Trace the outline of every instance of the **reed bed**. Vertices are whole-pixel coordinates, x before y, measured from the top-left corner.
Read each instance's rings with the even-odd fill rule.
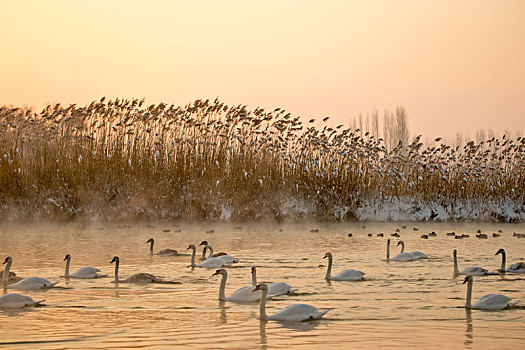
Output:
[[[525,161],[525,138],[493,138],[478,144],[472,141],[454,148],[437,140],[430,145],[423,145],[420,135],[407,144],[387,149],[382,139],[349,128],[328,126],[327,119],[304,122],[282,109],[269,111],[259,108],[251,110],[242,105],[230,106],[220,101],[198,100],[185,106],[144,105],[144,100],[103,100],[84,106],[48,106],[39,114],[23,108],[0,107],[0,214],[3,219],[25,220],[30,218],[104,220],[160,219],[253,220],[263,219],[294,220],[307,218],[317,220],[356,220],[364,203],[391,203],[408,200],[416,211],[423,203],[436,203],[449,209],[462,203],[514,203],[517,220],[524,217]],[[491,213],[492,220],[506,221],[510,219]],[[437,214],[431,213],[423,219],[435,219]]]

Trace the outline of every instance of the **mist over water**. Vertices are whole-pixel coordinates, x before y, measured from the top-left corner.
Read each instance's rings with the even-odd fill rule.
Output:
[[[464,276],[454,277],[452,251],[457,248],[459,267],[481,266],[494,273],[500,266],[502,257],[493,255],[500,247],[507,250],[507,264],[523,260],[525,253],[521,240],[513,236],[514,232],[525,232],[524,224],[428,223],[424,224],[404,223],[329,224],[303,223],[292,224],[260,223],[237,225],[232,224],[180,222],[176,224],[85,225],[73,224],[51,225],[1,224],[0,229],[0,254],[13,256],[12,270],[22,277],[39,276],[61,283],[47,291],[22,292],[34,299],[46,299],[45,306],[31,309],[0,311],[1,345],[21,349],[154,347],[235,348],[288,348],[298,346],[309,348],[404,348],[408,347],[489,348],[520,349],[525,344],[521,332],[525,311],[522,303],[510,310],[496,311],[464,310],[466,286],[462,284]],[[218,301],[219,278],[211,276],[215,270],[189,268],[190,256],[149,258],[149,245],[145,241],[155,237],[155,251],[168,247],[185,253],[188,246],[206,240],[218,251],[224,251],[242,260],[228,269],[226,295],[251,283],[250,266],[257,265],[259,282],[285,282],[298,289],[298,295],[277,297],[266,304],[269,315],[292,303],[307,303],[320,308],[334,308],[320,321],[295,323],[259,322],[259,303],[240,304]],[[473,300],[488,293],[502,293],[514,299],[525,300],[525,275],[509,274],[474,277]],[[120,278],[139,272],[147,272],[179,284],[111,284],[114,265],[109,263],[115,254],[120,257]],[[365,272],[367,280],[359,282],[328,282],[324,279],[327,261],[321,258],[329,251],[334,255],[333,273],[352,268]],[[398,254],[397,241],[402,238],[408,251],[418,250],[428,254],[429,258],[411,262],[385,262],[387,237],[392,240],[392,254]],[[109,277],[92,280],[63,279],[66,252],[72,255],[71,272],[83,266],[99,267]],[[471,236],[460,240],[446,234],[453,231]],[[477,230],[487,234],[489,239],[475,239]],[[423,239],[419,236],[436,231],[437,236]],[[391,237],[397,228],[401,237]],[[499,238],[491,236],[501,231]]]

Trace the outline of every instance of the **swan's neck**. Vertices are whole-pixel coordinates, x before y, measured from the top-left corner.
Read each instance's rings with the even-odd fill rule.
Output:
[[[195,262],[196,248],[194,247],[190,248],[192,249],[191,266],[194,267],[196,266]]]
[[[3,281],[4,285],[8,285],[7,284],[9,277],[9,273],[12,262],[13,261],[9,260],[6,265],[4,271],[3,277]]]
[[[387,241],[387,251],[386,255],[387,253],[386,257],[388,261],[390,257],[390,241]]]
[[[227,274],[222,274],[222,277],[219,292],[219,300],[223,300],[222,301],[226,300],[225,293],[225,289],[227,278]]]
[[[71,276],[70,275],[70,263],[71,259],[67,259],[66,262],[65,272],[64,276],[67,277]]]
[[[262,292],[260,302],[260,319],[263,320],[267,320],[267,317],[265,309],[266,305],[266,300],[268,292],[267,288],[260,291]]]
[[[458,264],[457,260],[457,256],[458,255],[454,254],[454,274],[459,274]]]
[[[209,253],[208,258],[209,259],[213,257],[213,250],[212,246],[207,245],[209,246],[206,247],[209,249]]]
[[[153,251],[154,241],[151,241],[150,244],[150,256],[153,256]]]
[[[467,289],[466,302],[465,307],[467,308],[471,308],[471,300],[472,294],[473,280],[471,279],[469,279]]]
[[[401,246],[401,253],[404,253],[405,245],[403,241],[402,240],[400,244]]]
[[[206,245],[204,248],[201,256],[201,260],[205,260],[206,258],[206,249],[207,251]]]
[[[331,277],[331,273],[332,265],[333,261],[332,256],[328,256],[328,266],[327,271],[325,277],[325,279],[329,279]]]
[[[115,283],[118,283],[119,281],[118,271],[119,269],[119,260],[116,260],[115,263],[115,274],[114,272],[115,278]]]
[[[255,286],[257,285],[257,281],[256,270],[254,267],[252,274],[252,286],[256,287]]]
[[[506,262],[506,254],[504,250],[501,254],[502,254],[502,260],[500,270],[503,271],[505,270]]]

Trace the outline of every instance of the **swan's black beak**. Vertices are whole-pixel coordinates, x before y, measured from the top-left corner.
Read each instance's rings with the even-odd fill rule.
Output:
[[[66,261],[68,258],[67,254],[63,260],[64,261]]]
[[[251,291],[254,292],[258,290],[260,290],[260,285],[258,285]]]
[[[9,259],[7,258],[6,258],[3,263],[4,264],[6,264],[7,263]]]
[[[200,246],[204,245],[208,245],[207,241],[203,241],[198,245]]]
[[[468,282],[470,276],[466,276],[462,284],[464,284]]]
[[[327,258],[327,256],[326,254],[323,258],[323,259]]]
[[[110,263],[112,263],[118,261],[118,257],[115,256],[111,261]]]
[[[215,270],[217,271],[213,274],[211,275],[214,276],[220,274],[220,270]]]
[[[185,249],[187,250],[191,249],[191,245],[187,247],[189,248]]]
[[[251,267],[251,273],[254,273],[255,269],[255,267]]]

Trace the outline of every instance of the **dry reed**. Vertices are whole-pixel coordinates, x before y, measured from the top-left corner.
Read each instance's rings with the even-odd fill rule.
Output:
[[[86,106],[48,106],[39,114],[23,108],[0,107],[0,212],[3,219],[25,219],[29,218],[107,220],[153,218],[251,220],[265,218],[293,220],[307,216],[315,220],[353,219],[363,200],[394,201],[400,198],[437,202],[449,206],[463,200],[485,201],[490,200],[523,202],[525,183],[525,139],[491,139],[477,144],[472,141],[460,147],[453,148],[436,140],[432,145],[425,147],[418,136],[409,144],[387,149],[381,139],[339,126],[332,128],[323,121],[305,123],[280,108],[270,111],[258,108],[249,111],[245,105],[229,106],[220,101],[198,100],[183,107],[164,104],[145,106],[143,99],[107,101],[103,98]],[[343,216],[335,215],[342,208],[346,208]]]

